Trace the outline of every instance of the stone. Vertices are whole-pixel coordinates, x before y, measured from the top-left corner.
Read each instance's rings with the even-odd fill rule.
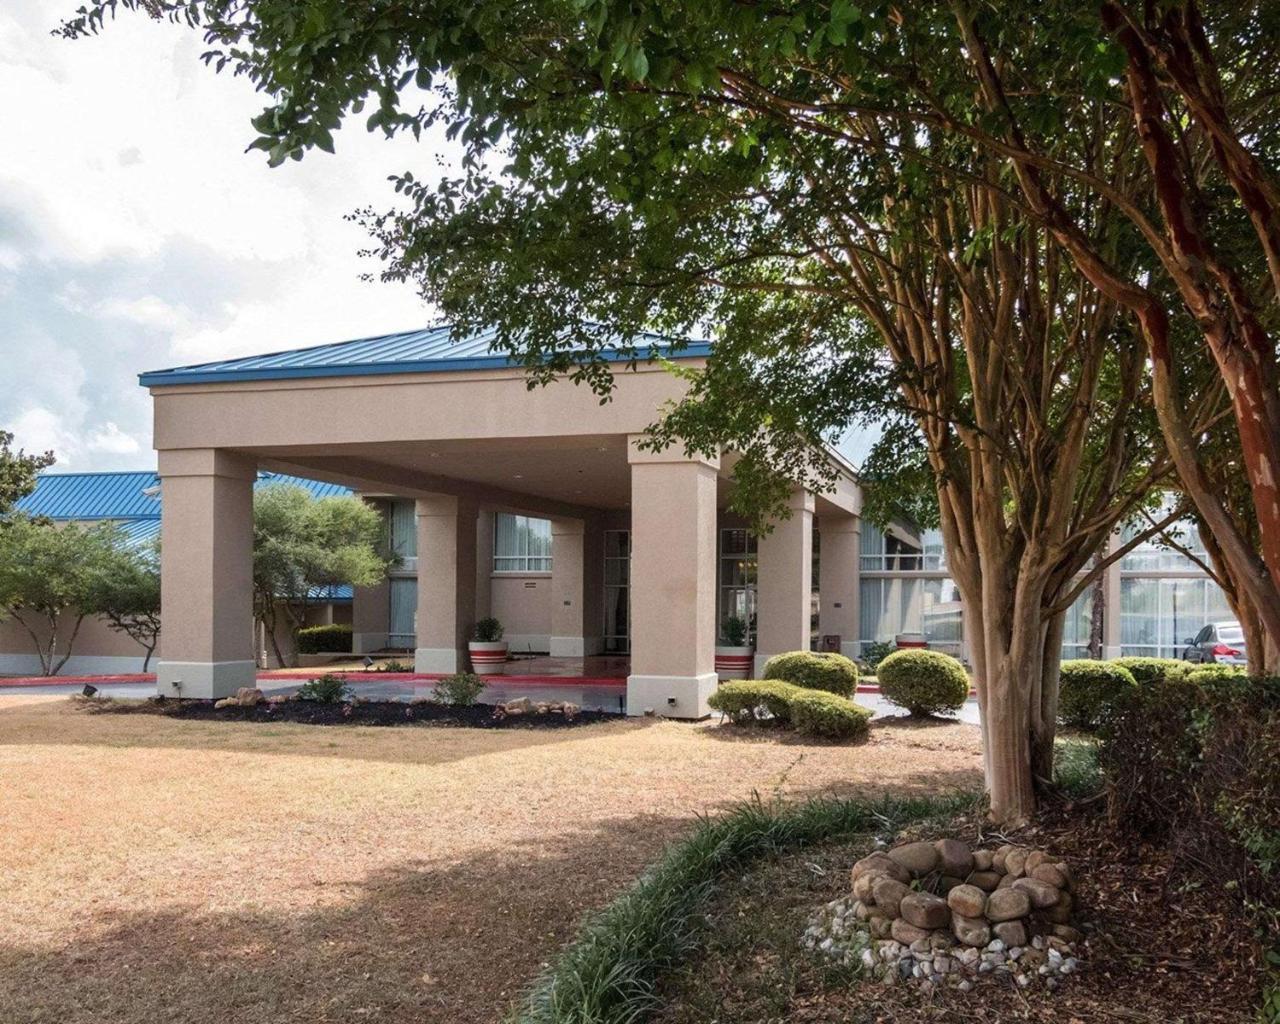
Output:
[[[272,695],[274,696],[267,697],[265,703],[272,706],[288,703],[291,698],[287,695]]]
[[[960,877],[949,875],[942,875],[938,879],[935,889],[939,895],[946,895],[951,889],[964,884],[964,879]]]
[[[1062,894],[1059,889],[1045,882],[1030,878],[1021,877],[1015,880],[1013,887],[1027,893],[1034,909],[1046,909],[1053,906],[1059,902]]]
[[[963,992],[968,992],[972,990],[973,986],[972,982],[966,979],[967,980],[961,980],[958,986],[958,989]]]
[[[981,849],[973,851],[973,870],[985,872],[991,870],[993,865],[994,852],[989,850],[984,850]]]
[[[912,942],[909,947],[912,952],[923,958],[927,957],[931,950],[930,936],[928,934],[923,938]]]
[[[875,938],[886,939],[890,937],[893,920],[887,917],[874,917],[869,920],[869,925],[871,933]]]
[[[859,901],[865,903],[874,902],[873,889],[875,881],[888,876],[873,872],[868,872],[854,878],[852,889],[852,895]]]
[[[852,910],[854,916],[863,921],[868,920],[870,916],[867,905],[858,899],[853,905]]]
[[[1009,843],[998,848],[994,853],[993,857],[992,870],[1002,874],[1006,872],[1006,862],[1008,854],[1017,848]]]
[[[950,973],[952,966],[952,962],[950,958],[944,955],[934,956],[933,966],[936,973],[944,975]]]
[[[551,709],[551,705],[549,702],[541,701],[535,704],[534,707],[535,712],[540,715],[544,715],[549,713]]]
[[[1049,859],[1047,854],[1042,850],[1034,849],[1026,856],[1024,867],[1024,875],[1031,876],[1035,868]]]
[[[998,889],[1010,888],[1017,879],[1014,875],[1001,875],[997,888]]]
[[[952,914],[952,932],[960,942],[967,946],[976,947],[985,947],[990,939],[990,929],[986,921],[980,918],[971,918]]]
[[[503,710],[509,714],[520,714],[532,712],[533,707],[533,703],[529,697],[518,697],[506,702],[502,706]]]
[[[262,702],[265,698],[263,693],[259,688],[246,687],[242,687],[237,689],[235,696],[237,703],[241,706],[248,707],[252,707]]]
[[[579,704],[567,701],[562,704],[561,713],[566,720],[571,720],[576,719],[581,712],[581,708]]]
[[[985,891],[990,892],[995,890],[998,886],[1003,876],[995,871],[976,871],[971,873],[968,879],[968,884],[975,886]]]
[[[1031,910],[1031,900],[1029,894],[1023,889],[1010,887],[998,889],[988,897],[985,915],[987,919],[995,923],[1017,919],[1028,915]]]
[[[930,946],[933,951],[938,951],[953,948],[954,944],[950,936],[943,932],[939,931],[934,931],[930,938]]]
[[[924,892],[913,892],[901,900],[900,913],[903,919],[920,929],[929,929],[946,927],[950,922],[950,910],[946,901],[930,893]]]
[[[906,885],[892,878],[885,876],[872,875],[867,877],[872,878],[872,893],[874,905],[878,908],[883,910],[888,917],[895,917],[901,915],[900,906],[903,899],[911,894],[911,889]]]
[[[947,904],[955,914],[969,918],[982,918],[986,907],[987,895],[982,889],[972,885],[962,884],[950,890],[947,895]]]
[[[1042,863],[1029,871],[1029,878],[1049,884],[1060,890],[1067,887],[1067,878],[1054,864]]]
[[[1052,924],[1065,924],[1070,922],[1073,903],[1073,898],[1069,892],[1061,892],[1057,903],[1039,912],[1044,920]]]
[[[234,697],[228,697],[217,700],[213,705],[215,709],[220,709],[239,706],[239,701]]]
[[[912,877],[918,878],[929,874],[937,869],[939,861],[938,850],[930,843],[921,841],[905,844],[890,850],[887,856],[908,871]]]
[[[1043,965],[1047,962],[1047,956],[1045,952],[1040,949],[1029,948],[1024,950],[1019,960],[1022,965],[1028,968],[1035,969]]]
[[[938,870],[945,876],[953,876],[963,879],[973,870],[974,864],[973,854],[968,845],[958,840],[948,838],[939,840],[934,844],[938,854]]]
[[[897,918],[892,921],[890,932],[893,939],[908,946],[915,941],[928,938],[928,932],[910,923],[902,918]]]
[[[887,876],[905,884],[911,882],[911,874],[906,868],[882,852],[875,852],[863,858],[854,864],[851,873],[851,879],[855,881],[864,874],[871,873],[874,869],[878,873]]]
[[[1021,920],[1010,920],[994,924],[993,933],[1008,946],[1023,946],[1029,941],[1026,927]]]
[[[1024,874],[1026,861],[1031,852],[1023,848],[1015,848],[1006,855],[1005,862],[1005,873],[1015,878],[1020,877]]]
[[[1083,933],[1076,928],[1066,924],[1054,924],[1051,934],[1067,943],[1073,944],[1081,942],[1084,938]]]

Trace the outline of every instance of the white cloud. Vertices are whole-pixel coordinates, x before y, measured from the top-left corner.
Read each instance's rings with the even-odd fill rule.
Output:
[[[43,0],[11,0],[0,6],[0,96],[4,96],[5,145],[0,148],[0,362],[6,377],[0,393],[0,418],[26,447],[50,446],[77,469],[151,466],[149,399],[135,381],[138,372],[170,365],[377,334],[420,325],[433,318],[409,285],[371,285],[359,279],[371,267],[356,255],[368,237],[344,216],[357,206],[393,203],[386,175],[412,167],[421,179],[438,172],[437,157],[452,151],[440,141],[386,140],[355,123],[337,135],[337,155],[316,154],[271,170],[260,152],[244,153],[264,98],[244,79],[215,74],[198,60],[203,45],[197,32],[124,14],[95,38],[70,42],[49,35],[64,10]]]

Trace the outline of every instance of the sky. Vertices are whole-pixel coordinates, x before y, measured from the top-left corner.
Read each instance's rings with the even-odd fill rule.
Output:
[[[356,120],[336,135],[336,155],[317,152],[270,170],[262,153],[244,151],[255,135],[248,122],[265,104],[247,80],[204,67],[198,33],[138,16],[123,16],[96,38],[70,42],[50,35],[61,14],[72,13],[79,0],[6,0],[0,7],[0,422],[26,450],[54,450],[60,471],[153,468],[149,398],[136,376],[146,370],[409,329],[439,320],[408,285],[362,282],[378,265],[357,255],[368,236],[342,217],[358,207],[394,205],[388,175],[408,169],[427,179],[450,154],[436,138],[386,140]]]

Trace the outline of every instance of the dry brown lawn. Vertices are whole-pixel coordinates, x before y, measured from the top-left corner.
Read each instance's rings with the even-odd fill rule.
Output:
[[[822,793],[933,791],[977,784],[980,766],[977,729],[963,725],[881,725],[858,747],[811,745],[702,725],[628,721],[558,731],[340,727],[178,721],[153,715],[92,713],[63,698],[0,696],[0,1020],[8,1024],[337,1022],[473,1022],[497,1020],[588,911],[610,900],[694,817],[758,793],[793,798]]]

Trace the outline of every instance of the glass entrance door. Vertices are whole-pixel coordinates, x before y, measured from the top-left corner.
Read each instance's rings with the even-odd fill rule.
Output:
[[[629,589],[630,567],[630,530],[623,529],[604,531],[604,645],[606,654],[629,654]]]

